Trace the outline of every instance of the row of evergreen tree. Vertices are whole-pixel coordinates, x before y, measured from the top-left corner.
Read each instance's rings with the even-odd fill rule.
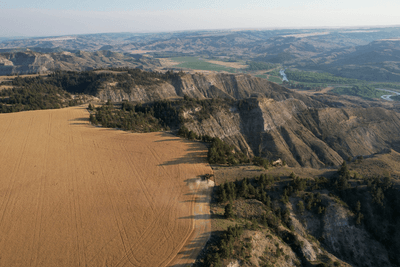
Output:
[[[80,104],[84,101],[83,97],[73,99],[69,93],[51,84],[44,84],[32,83],[0,91],[0,112],[3,113],[24,111],[28,110],[49,109],[54,109],[64,107],[72,106]]]

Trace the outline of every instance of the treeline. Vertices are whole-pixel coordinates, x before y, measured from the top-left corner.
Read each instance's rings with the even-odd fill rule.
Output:
[[[359,81],[357,79],[353,79],[341,77],[336,76],[329,73],[318,73],[314,72],[298,71],[288,69],[284,72],[289,80],[308,83],[326,83],[347,84],[351,84],[356,83]]]
[[[91,71],[84,72],[62,71],[57,71],[45,77],[40,76],[32,77],[23,77],[25,78],[17,77],[8,83],[11,85],[18,87],[37,86],[49,86],[56,87],[61,90],[74,94],[83,93],[93,93],[97,91],[97,88],[107,75],[98,76],[95,72]]]
[[[0,112],[3,113],[15,112],[31,110],[48,109],[54,109],[64,107],[73,106],[81,103],[85,100],[84,97],[80,97],[74,98],[68,93],[56,86],[50,84],[32,83],[21,85],[15,88],[0,90]],[[42,78],[38,78],[38,80],[42,80]]]
[[[165,73],[143,71],[139,69],[120,68],[116,68],[103,71],[85,71],[81,72],[69,71],[57,71],[45,77],[41,76],[29,77],[16,77],[10,81],[3,82],[4,85],[10,85],[15,88],[2,90],[0,94],[0,112],[14,112],[27,110],[60,108],[79,104],[85,101],[83,96],[78,96],[81,94],[88,94],[95,95],[99,88],[103,86],[105,82],[114,82],[117,88],[122,89],[127,92],[130,92],[131,88],[138,85],[146,85],[157,84],[167,80],[173,79],[182,74],[169,71]],[[70,94],[79,94],[73,98]]]
[[[358,96],[366,98],[378,98],[386,93],[386,92],[379,91],[375,89],[372,85],[355,85],[351,87],[336,87],[332,92],[337,94],[344,95]]]
[[[183,99],[174,101],[162,100],[144,104],[123,101],[119,109],[108,101],[106,105],[96,108],[89,108],[95,113],[91,116],[93,124],[100,124],[105,127],[118,128],[125,130],[142,131],[141,127],[148,119],[148,131],[158,131],[162,129],[178,129],[189,119],[184,119],[182,115],[184,111],[189,109],[196,110],[193,114],[197,120],[201,121],[210,117],[210,115],[227,105],[227,102],[221,99],[206,99],[202,100],[191,98],[185,95]],[[179,134],[180,136],[194,140],[198,140],[205,137],[199,137],[192,132],[190,133],[184,126]],[[208,140],[202,140],[206,142],[211,142],[211,136]]]
[[[123,102],[120,108],[115,108],[113,104],[108,101],[105,105],[95,108],[89,103],[89,109],[95,113],[90,114],[90,122],[95,125],[100,125],[104,127],[116,128],[138,132],[152,132],[156,131],[169,130],[171,125],[175,125],[179,119],[178,116],[177,110],[172,107],[170,102],[164,101],[157,102],[150,106],[143,106],[140,104],[135,105],[128,102]]]
[[[122,89],[128,93],[132,87],[139,85],[150,85],[162,83],[164,81],[173,79],[182,74],[177,72],[169,71],[165,73],[144,71],[140,69],[124,68],[111,68],[106,70],[95,70],[78,72],[74,71],[56,71],[46,77],[39,76],[35,77],[26,77],[24,78],[18,77],[7,83],[14,86],[21,87],[32,85],[49,85],[54,86],[73,94],[78,94],[82,93],[95,95],[100,87],[106,82],[116,82],[116,88]]]

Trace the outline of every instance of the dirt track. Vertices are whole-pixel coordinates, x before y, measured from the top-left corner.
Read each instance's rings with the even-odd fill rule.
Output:
[[[209,211],[206,199],[208,195],[198,195],[196,190],[205,191],[198,187],[190,187],[199,175],[212,172],[205,160],[205,147],[199,143],[188,142],[168,134],[159,133],[137,134],[88,126],[88,112],[81,106],[68,109],[26,112],[0,115],[0,219],[0,266],[164,266],[176,262],[180,264],[193,262],[195,256],[191,252],[206,239],[210,229],[208,217]],[[195,229],[200,231],[197,236],[202,238],[193,243],[188,238],[197,235]],[[194,213],[200,209],[202,214]]]

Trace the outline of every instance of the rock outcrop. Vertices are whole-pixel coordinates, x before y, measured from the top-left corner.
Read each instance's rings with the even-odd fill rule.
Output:
[[[211,113],[208,119],[196,119],[195,115],[186,125],[189,129],[201,135],[208,135],[221,138],[234,146],[249,156],[259,156],[272,160],[282,158],[291,166],[319,167],[324,166],[339,165],[344,159],[361,155],[365,156],[379,152],[385,149],[393,149],[400,152],[400,115],[396,112],[377,107],[361,108],[330,107],[314,99],[304,96],[271,82],[247,75],[215,74],[186,74],[178,75],[170,81],[148,86],[136,86],[127,91],[111,85],[104,85],[103,89],[98,91],[97,97],[103,100],[121,101],[125,100],[143,102],[187,96],[200,99],[213,98],[226,98],[232,103],[229,109],[220,108],[218,112]]]

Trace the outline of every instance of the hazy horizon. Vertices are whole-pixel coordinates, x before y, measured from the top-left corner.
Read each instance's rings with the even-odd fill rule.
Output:
[[[400,27],[400,23],[399,25],[370,25],[348,26],[332,26],[310,27],[279,27],[257,28],[241,28],[201,29],[174,30],[168,31],[156,31],[158,30],[150,31],[135,31],[127,32],[129,31],[101,32],[74,33],[66,34],[40,35],[18,35],[14,36],[10,35],[6,36],[0,36],[1,39],[15,39],[22,38],[20,39],[37,38],[50,38],[84,35],[107,34],[125,34],[123,33],[132,34],[148,34],[167,33],[188,32],[205,31],[203,32],[212,31],[222,31],[220,32],[229,31],[240,31],[253,30],[257,31],[280,30],[302,30],[325,29],[329,30],[342,29],[359,29],[366,28],[364,29],[375,28],[381,28]]]
[[[203,1],[159,0],[141,3],[135,2],[121,1],[114,3],[102,0],[74,1],[46,1],[35,2],[24,0],[6,0],[0,2],[0,37],[32,37],[124,32],[141,33],[207,30],[293,28],[358,27],[395,26],[400,24],[397,12],[400,8],[400,2],[385,0],[378,2],[369,0],[365,1],[346,1],[342,0],[326,3],[314,0],[300,1],[291,0],[281,1],[260,2],[255,0],[241,1],[235,0],[231,1],[223,0],[216,2]]]

